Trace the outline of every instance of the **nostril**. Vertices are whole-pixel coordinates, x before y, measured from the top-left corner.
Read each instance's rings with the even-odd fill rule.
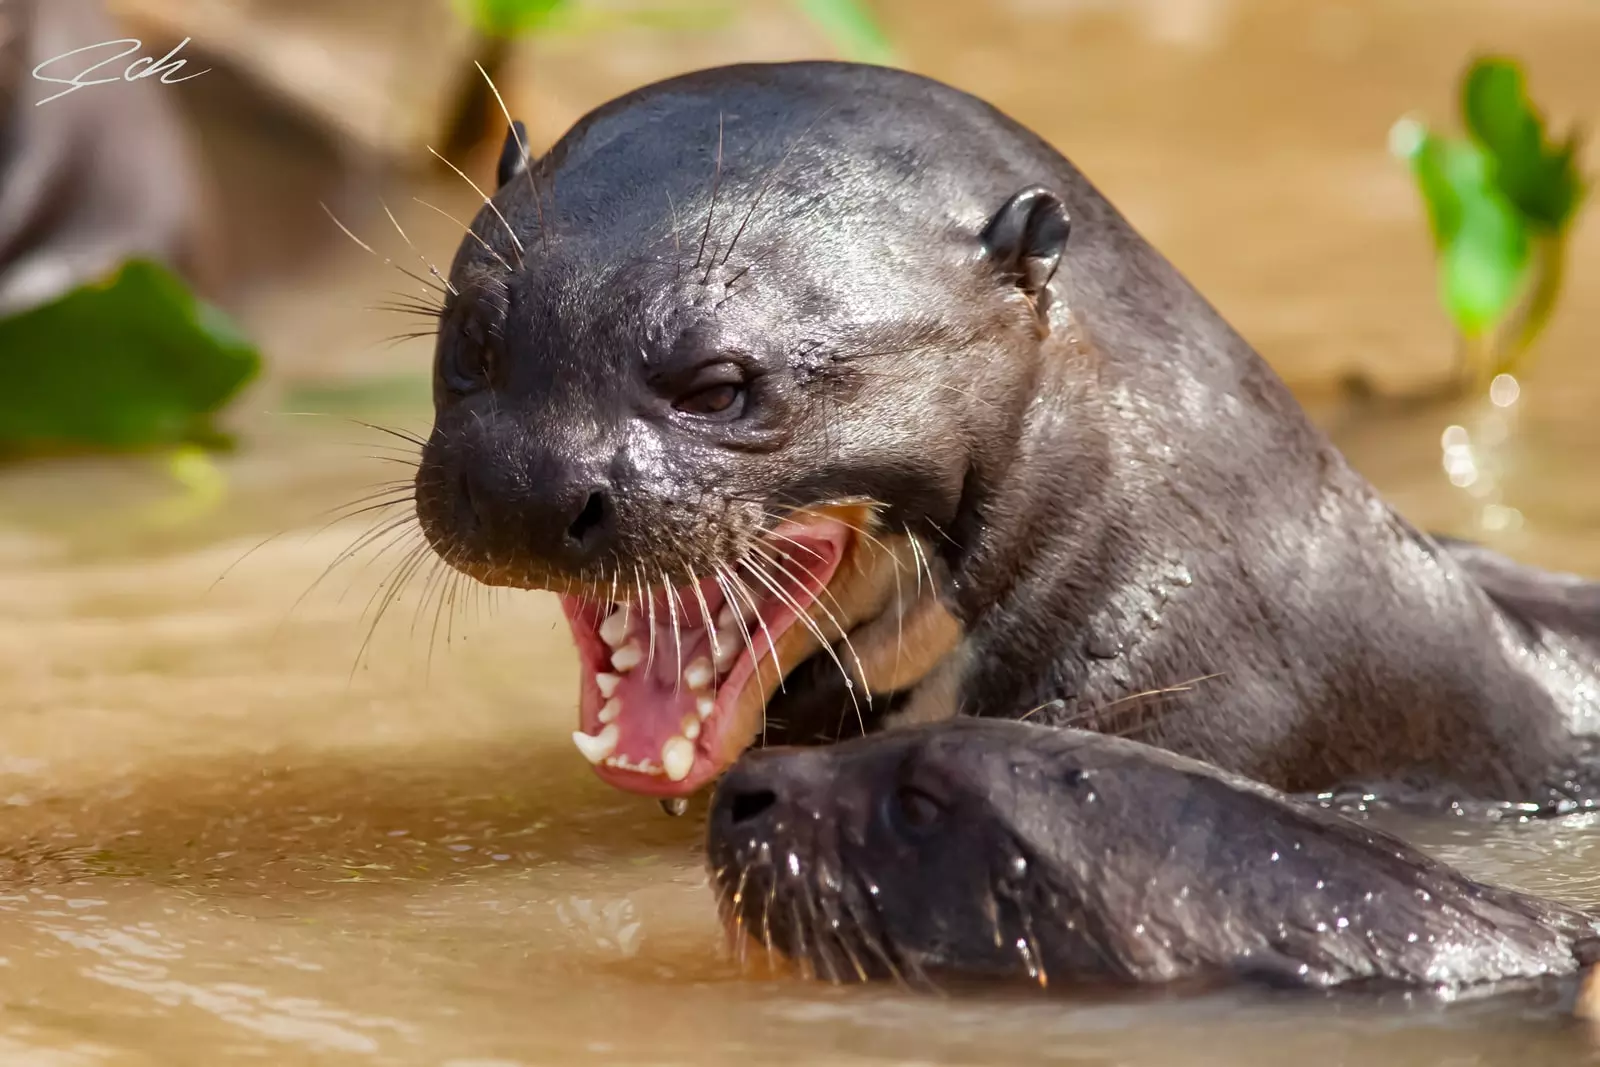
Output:
[[[593,537],[606,520],[607,506],[603,492],[596,491],[590,493],[582,509],[567,529],[567,536],[572,542],[581,545]]]
[[[755,818],[773,806],[777,801],[777,796],[773,791],[764,789],[735,794],[729,808],[733,824],[740,824]]]

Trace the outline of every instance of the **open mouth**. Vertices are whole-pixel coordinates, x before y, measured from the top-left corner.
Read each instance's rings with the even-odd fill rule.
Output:
[[[737,569],[736,580],[710,578],[673,590],[658,590],[646,603],[600,604],[570,596],[561,598],[583,664],[576,745],[606,783],[626,791],[662,797],[688,796],[721,773],[760,734],[766,701],[781,684],[783,673],[821,646],[814,630],[830,633],[838,627],[820,598],[854,544],[855,532],[850,524],[821,514],[783,523],[763,538],[762,557]]]

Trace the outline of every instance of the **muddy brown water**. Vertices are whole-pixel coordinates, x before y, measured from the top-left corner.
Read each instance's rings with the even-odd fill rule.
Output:
[[[571,748],[576,665],[552,599],[413,582],[367,643],[370,600],[406,544],[342,567],[300,599],[366,523],[326,526],[317,514],[399,474],[380,436],[329,415],[290,415],[313,378],[420,372],[428,347],[373,348],[386,329],[358,310],[391,284],[354,254],[311,267],[300,284],[258,295],[244,312],[274,356],[274,378],[239,408],[244,448],[221,464],[229,487],[220,501],[183,494],[156,460],[52,462],[0,473],[0,1064],[358,1063],[487,1067],[540,1064],[1451,1064],[1600,1062],[1599,1047],[1539,995],[1443,1005],[1232,992],[1199,998],[914,997],[889,989],[834,988],[736,967],[723,948],[697,850],[700,812],[668,820],[653,803],[606,791]],[[1413,106],[1448,114],[1445,86],[1468,50],[1489,45],[1528,57],[1541,95],[1569,115],[1599,101],[1600,4],[1238,2],[884,4],[908,63],[991,96],[1068,150],[1310,399],[1339,366],[1361,366],[1400,382],[1421,380],[1449,363],[1414,199],[1382,147],[1388,121]],[[1355,461],[1417,523],[1484,537],[1526,560],[1600,575],[1599,327],[1587,312],[1600,288],[1600,234],[1592,223],[1576,239],[1568,302],[1523,390],[1494,493],[1482,499],[1449,484],[1440,460],[1443,429],[1474,412],[1357,417],[1321,403],[1314,409]],[[1410,821],[1405,832],[1479,874],[1600,907],[1600,822],[1582,817],[1533,827]],[[423,429],[427,413],[404,393],[353,407],[388,424]],[[414,237],[440,259],[452,237],[419,219]],[[1499,507],[1488,530],[1473,525],[1485,502]]]

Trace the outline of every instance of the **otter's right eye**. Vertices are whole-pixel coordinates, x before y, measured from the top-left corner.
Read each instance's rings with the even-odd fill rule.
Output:
[[[893,795],[894,813],[900,823],[917,834],[926,834],[937,828],[943,821],[948,811],[944,802],[926,791],[913,785],[906,784],[897,788]]]
[[[441,354],[440,373],[443,383],[450,391],[459,395],[466,395],[487,387],[490,383],[492,367],[492,356],[487,346],[474,343],[469,338],[461,337],[446,346]]]

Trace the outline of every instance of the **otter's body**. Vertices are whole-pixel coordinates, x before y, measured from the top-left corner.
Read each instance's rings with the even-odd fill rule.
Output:
[[[827,740],[887,723],[980,714],[1124,732],[1288,791],[1372,782],[1484,798],[1546,802],[1584,790],[1574,777],[1600,714],[1600,594],[1463,545],[1446,549],[1403,521],[1317,430],[1261,358],[1064,157],[1020,125],[973,97],[905,72],[844,64],[802,63],[707,70],[641,89],[592,112],[538,161],[509,146],[499,191],[460,248],[441,334],[437,420],[417,482],[422,525],[445,559],[485,581],[564,590],[586,670],[579,747],[620,787],[670,795],[699,789],[756,739]],[[791,628],[772,605],[774,554],[797,545],[822,587],[785,594],[812,622]],[[1192,701],[1147,703],[1134,695],[1200,679]],[[865,503],[856,518],[806,526],[805,515],[844,502]],[[647,637],[651,656],[678,659],[648,687],[638,666]],[[749,654],[725,669],[730,642]]]
[[[1139,743],[1087,732],[971,720],[905,729],[824,749],[775,749],[748,755],[720,782],[710,815],[708,861],[725,913],[737,929],[837,980],[874,977],[1024,979],[1044,984],[1262,981],[1290,987],[1418,987],[1451,993],[1476,986],[1571,977],[1600,956],[1600,928],[1591,917],[1559,903],[1480,883],[1379,831],[1211,767]]]

